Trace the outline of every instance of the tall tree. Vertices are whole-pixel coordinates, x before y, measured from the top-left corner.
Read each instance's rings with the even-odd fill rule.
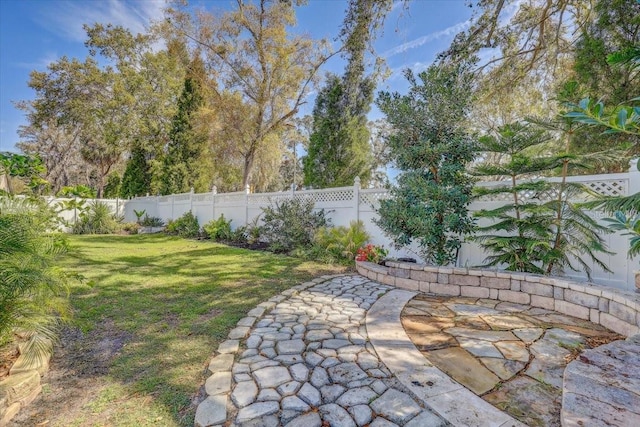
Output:
[[[371,176],[372,157],[369,142],[369,132],[366,126],[366,117],[359,115],[355,117],[345,108],[346,88],[342,79],[334,75],[329,75],[326,84],[318,94],[313,112],[314,122],[307,155],[304,160],[304,183],[309,186],[320,188],[351,185],[356,175],[360,177],[366,186]]]
[[[46,72],[31,72],[29,86],[36,91],[36,99],[23,104],[28,111],[27,118],[34,130],[39,130],[54,123],[68,134],[73,135],[78,143],[78,150],[82,158],[90,167],[94,176],[94,184],[98,191],[98,197],[101,197],[106,177],[117,163],[122,159],[130,129],[130,111],[132,96],[124,86],[120,75],[110,66],[101,68],[93,58],[87,58],[84,62],[64,57],[49,65]]]
[[[147,158],[147,152],[142,146],[134,146],[122,177],[119,193],[120,197],[127,198],[144,195],[150,191],[152,178],[150,165]]]
[[[135,145],[144,147],[149,157],[153,157],[166,143],[180,88],[175,82],[183,83],[182,63],[185,49],[178,41],[169,40],[165,50],[157,50],[157,38],[154,34],[133,35],[126,29],[109,25],[84,26],[88,34],[86,45],[89,49],[90,56],[84,60],[63,58],[51,64],[45,72],[31,72],[29,86],[36,91],[35,100],[18,103],[18,107],[24,110],[29,124],[21,129],[22,147],[27,152],[40,154],[49,167],[56,188],[66,185],[89,184],[98,189],[100,196],[107,176],[121,169],[126,153],[132,151]],[[101,66],[98,55],[105,59],[109,66]]]
[[[476,152],[476,141],[465,128],[464,119],[468,113],[472,88],[472,79],[467,67],[438,64],[419,74],[417,79],[409,69],[405,72],[410,85],[409,94],[381,92],[376,102],[392,129],[388,137],[391,158],[400,171],[396,185],[391,186],[390,199],[381,201],[378,224],[397,246],[405,246],[416,240],[420,247],[422,255],[427,262],[442,265],[455,263],[463,237],[473,230],[473,222],[468,213],[473,181],[465,171],[466,165],[473,160]]]
[[[632,63],[618,64],[610,64],[606,59],[615,52],[629,51],[640,44],[640,3],[630,0],[598,0],[594,8],[595,19],[583,27],[576,46],[574,67],[576,74],[576,80],[588,88],[589,96],[601,98],[604,103],[616,105],[627,101],[636,96],[640,95],[640,73]]]
[[[316,81],[317,71],[329,56],[328,43],[315,41],[306,36],[289,34],[287,30],[296,23],[293,2],[274,0],[261,0],[250,3],[243,0],[237,0],[235,10],[222,14],[200,11],[193,15],[185,8],[169,9],[169,20],[180,35],[189,39],[202,48],[206,56],[212,91],[219,102],[223,101],[225,92],[238,92],[248,118],[242,122],[247,126],[234,142],[242,158],[242,186],[249,184],[252,179],[257,156],[273,135],[277,135],[292,120]],[[223,121],[220,126],[228,126]]]
[[[24,153],[31,155],[38,155],[43,161],[45,168],[44,177],[50,184],[52,193],[57,194],[63,187],[83,184],[89,186],[88,174],[79,150],[78,132],[73,129],[69,130],[56,124],[52,119],[47,122],[38,124],[32,123],[20,127],[18,132],[21,140],[16,146]],[[24,103],[19,103],[19,108],[29,111],[29,106]]]
[[[381,63],[376,59],[373,72],[367,76],[367,52],[373,52],[372,43],[381,27],[385,17],[391,8],[393,2],[386,0],[350,0],[340,35],[343,44],[342,51],[347,63],[345,74],[340,78],[334,75],[328,75],[325,87],[317,97],[313,115],[314,121],[308,154],[304,162],[305,184],[317,187],[324,187],[350,185],[356,176],[360,177],[364,185],[368,185],[371,175],[373,161],[370,143],[370,133],[367,126],[367,115],[370,109]]]
[[[607,58],[617,52],[630,52],[640,44],[640,3],[627,0],[599,0],[594,7],[594,20],[583,27],[576,46],[574,67],[575,79],[584,89],[580,97],[571,101],[578,102],[581,97],[587,96],[599,99],[608,105],[617,105],[625,103],[640,94],[640,72],[631,61],[618,64],[609,63]],[[597,128],[584,128],[580,138],[575,140],[571,147],[574,152],[583,153],[600,151],[603,146],[614,147],[626,152],[619,155],[614,163],[597,169],[594,173],[622,172],[627,170],[629,158],[640,153],[638,136],[612,133],[602,134]]]
[[[92,56],[100,55],[115,65],[122,79],[122,83],[126,91],[132,95],[131,104],[129,111],[129,127],[130,137],[127,143],[128,158],[126,167],[128,174],[127,181],[135,187],[131,189],[128,183],[121,190],[128,196],[150,192],[156,190],[160,168],[151,168],[161,162],[162,154],[168,143],[174,117],[177,112],[179,95],[183,87],[185,73],[190,60],[186,42],[169,33],[163,32],[163,25],[155,25],[145,34],[133,34],[123,27],[96,23],[92,26],[85,26],[88,36],[86,44]],[[163,35],[166,48],[158,50],[157,45]],[[144,174],[132,176],[133,172]],[[146,174],[151,174],[151,181]]]
[[[191,63],[185,79],[183,90],[178,101],[178,110],[173,120],[172,128],[169,137],[169,142],[162,163],[162,174],[160,180],[160,193],[165,194],[188,192],[192,187],[201,190],[207,190],[210,184],[203,166],[203,160],[206,153],[207,136],[198,130],[195,125],[196,116],[204,102],[201,85],[201,79],[204,73],[204,66],[197,54]]]

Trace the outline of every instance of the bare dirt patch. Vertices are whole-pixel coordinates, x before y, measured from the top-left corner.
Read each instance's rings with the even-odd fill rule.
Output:
[[[131,337],[127,333],[117,330],[110,320],[99,324],[97,328],[86,334],[77,328],[67,327],[61,331],[59,342],[55,346],[49,372],[42,377],[43,391],[34,402],[20,412],[9,424],[10,426],[59,425],[68,425],[69,421],[77,418],[83,407],[95,397],[106,384],[104,376],[108,374],[111,363]]]
[[[11,368],[16,359],[19,357],[19,353],[18,346],[14,344],[13,344],[0,348],[0,380],[4,379],[8,375]]]

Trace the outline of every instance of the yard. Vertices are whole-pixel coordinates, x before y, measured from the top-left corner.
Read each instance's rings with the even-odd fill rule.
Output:
[[[345,267],[331,266],[268,253],[233,248],[210,242],[189,240],[163,235],[135,235],[131,236],[70,236],[71,250],[64,260],[64,266],[83,275],[86,281],[73,287],[71,298],[74,313],[73,322],[64,329],[55,350],[50,371],[43,379],[43,393],[12,421],[10,425],[85,426],[164,426],[193,425],[193,418],[209,360],[213,351],[246,312],[261,302],[291,286],[322,274],[340,273]]]

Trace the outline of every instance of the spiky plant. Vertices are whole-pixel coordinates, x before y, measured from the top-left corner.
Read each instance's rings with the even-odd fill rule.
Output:
[[[79,221],[72,228],[74,234],[111,234],[116,233],[119,229],[118,221],[107,204],[98,200],[95,200],[89,204],[86,210],[81,213]]]
[[[566,174],[573,157],[564,153],[544,156],[538,154],[541,147],[552,141],[553,134],[530,124],[516,123],[502,126],[495,135],[483,137],[480,142],[485,152],[498,154],[502,161],[496,164],[481,164],[474,170],[477,176],[504,176],[509,178],[508,184],[490,188],[475,188],[476,196],[482,196],[508,193],[513,201],[493,210],[482,209],[475,216],[488,220],[488,224],[478,227],[478,233],[474,238],[488,254],[483,266],[500,266],[509,270],[542,274],[561,273],[567,269],[584,271],[589,278],[592,272],[586,257],[606,271],[607,267],[595,255],[607,251],[600,233],[606,232],[606,228],[600,225],[570,201],[577,194],[585,191],[583,187],[566,181]],[[563,172],[561,183],[552,183],[536,178],[559,167]],[[535,196],[525,198],[526,193]],[[551,199],[545,202],[541,199]]]
[[[68,295],[71,276],[56,265],[57,258],[66,251],[67,247],[63,235],[49,233],[52,222],[51,216],[46,207],[36,202],[4,198],[0,204],[0,346],[5,345],[13,340],[16,333],[31,338],[29,345],[42,349],[48,348],[55,335],[55,326],[68,315]]]
[[[327,257],[328,260],[335,261],[346,261],[351,262],[355,259],[358,249],[364,245],[369,239],[369,235],[366,231],[363,222],[359,221],[351,221],[349,227],[340,226],[336,227],[323,227],[319,229],[314,238],[315,243]]]

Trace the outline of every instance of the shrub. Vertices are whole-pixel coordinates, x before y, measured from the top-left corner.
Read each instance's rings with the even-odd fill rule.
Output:
[[[335,227],[323,227],[319,229],[314,238],[315,244],[320,250],[316,252],[325,260],[329,262],[338,262],[353,261],[359,248],[365,244],[369,238],[369,234],[365,231],[364,224],[360,221],[351,221],[349,228],[343,226]]]
[[[396,247],[407,246],[413,242],[419,244],[421,254],[425,261],[437,265],[455,264],[463,239],[473,231],[473,220],[467,212],[471,199],[473,180],[465,171],[467,164],[474,160],[476,152],[476,142],[465,123],[472,99],[473,76],[467,65],[438,64],[430,67],[416,77],[409,69],[405,74],[410,84],[409,94],[381,92],[377,100],[377,104],[391,127],[391,131],[385,139],[390,151],[390,157],[400,171],[395,184],[390,187],[390,198],[380,201],[379,217],[375,222],[394,243]]]
[[[146,214],[139,222],[140,225],[144,227],[162,227],[164,226],[164,222],[161,218],[157,217],[150,217]]]
[[[240,226],[231,232],[231,234],[229,238],[230,241],[236,243],[247,243],[248,241],[248,236],[249,228],[246,226]]]
[[[170,220],[167,225],[165,231],[169,234],[173,234],[178,235],[185,238],[193,238],[198,237],[200,230],[199,224],[197,219],[190,210],[176,220]]]
[[[86,210],[81,213],[78,221],[73,226],[71,231],[75,234],[112,234],[118,232],[120,228],[120,225],[116,216],[112,213],[110,208],[106,203],[96,200],[89,204]]]
[[[232,220],[227,221],[222,214],[218,219],[209,221],[208,223],[203,226],[203,230],[208,238],[218,241],[223,240],[232,240],[232,235],[231,224]]]
[[[83,185],[78,185],[74,186],[67,186],[63,187],[57,194],[58,197],[76,197],[90,199],[95,198],[97,194],[95,190],[87,186]]]
[[[310,248],[313,242],[313,238],[318,229],[328,225],[329,221],[326,217],[324,210],[314,212],[314,204],[312,200],[306,199],[294,199],[283,201],[272,206],[263,208],[263,223],[261,236],[269,245],[269,249],[275,252],[288,252],[300,248]]]
[[[123,224],[122,225],[122,230],[127,233],[130,234],[139,234],[140,224],[136,222],[128,222]]]
[[[356,257],[356,261],[364,261],[376,263],[380,263],[388,255],[388,251],[384,247],[371,244],[365,246],[358,249]]]
[[[0,203],[0,346],[12,341],[15,333],[30,337],[29,345],[44,344],[42,338],[53,339],[55,334],[55,327],[61,318],[68,314],[68,301],[69,283],[72,277],[55,265],[59,255],[67,251],[67,246],[63,235],[58,233],[53,234],[49,233],[53,215],[45,206],[31,201],[5,200]]]

